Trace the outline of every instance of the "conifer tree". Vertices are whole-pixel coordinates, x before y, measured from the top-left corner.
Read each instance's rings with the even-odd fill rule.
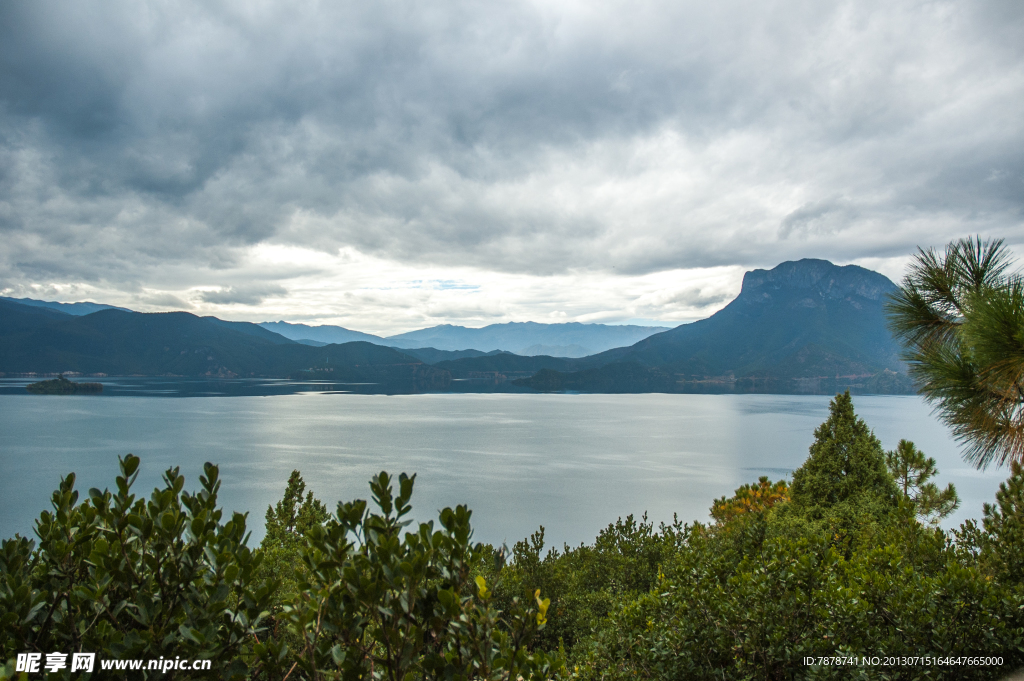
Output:
[[[849,391],[835,397],[831,403],[829,418],[815,430],[815,442],[811,445],[809,457],[801,467],[794,472],[790,493],[794,506],[810,519],[821,519],[829,517],[851,521],[855,518],[867,515],[880,519],[896,506],[898,490],[892,476],[887,469],[884,452],[879,441],[865,423],[855,413]]]
[[[903,499],[910,504],[916,516],[931,525],[935,525],[958,508],[960,501],[953,484],[949,483],[945,489],[940,491],[937,485],[930,481],[938,472],[935,459],[924,455],[910,441],[903,439],[898,444],[896,450],[886,453],[886,464],[895,479]]]
[[[985,504],[983,508],[983,525],[988,536],[983,543],[983,557],[1000,577],[1016,582],[1024,582],[1024,466],[1014,461],[1011,466],[1011,474],[1007,481],[1001,484],[996,494],[996,505]]]
[[[266,534],[260,546],[264,559],[260,569],[260,576],[268,581],[278,580],[279,586],[275,595],[280,601],[295,593],[301,570],[300,551],[305,544],[304,537],[314,526],[321,525],[331,517],[325,505],[310,492],[306,492],[306,485],[298,470],[292,470],[283,498],[274,507],[268,507],[266,514]]]
[[[1024,376],[1024,277],[1005,273],[1012,263],[1009,252],[1002,240],[984,241],[968,238],[949,243],[943,254],[931,249],[920,251],[900,287],[893,294],[887,306],[890,329],[904,347],[903,357],[921,395],[935,406],[938,414],[965,448],[963,458],[982,470],[993,462],[1024,461],[1024,393],[1020,377]]]
[[[268,507],[266,515],[266,537],[262,545],[265,549],[274,544],[287,545],[296,543],[315,525],[323,524],[330,517],[330,513],[322,502],[314,497],[312,491],[308,492],[303,500],[306,485],[298,470],[293,470],[288,481],[283,498],[273,507]]]

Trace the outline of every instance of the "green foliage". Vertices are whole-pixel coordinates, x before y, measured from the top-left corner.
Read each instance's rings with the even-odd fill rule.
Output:
[[[494,591],[496,599],[506,601],[517,593],[538,588],[551,596],[551,623],[537,636],[536,647],[549,650],[564,646],[571,656],[577,642],[591,633],[622,599],[636,598],[649,591],[656,585],[661,565],[672,559],[678,550],[682,528],[678,523],[657,528],[644,517],[638,521],[631,515],[603,528],[592,546],[564,547],[562,551],[552,550],[543,555],[545,528],[513,546],[512,562],[501,571],[502,585]]]
[[[960,501],[952,482],[946,488],[940,491],[936,484],[930,481],[937,473],[935,458],[927,457],[911,442],[902,438],[898,444],[896,450],[886,453],[886,465],[894,478],[900,491],[902,501],[910,506],[916,516],[933,526],[958,508]]]
[[[582,679],[882,678],[880,672],[899,678],[999,678],[1024,662],[1024,635],[1021,630],[1024,593],[988,580],[975,566],[965,566],[941,533],[919,527],[909,536],[892,536],[846,559],[824,536],[778,537],[767,540],[761,549],[738,558],[720,550],[718,537],[698,525],[689,530],[685,547],[655,591],[622,606],[588,643],[576,674]],[[1004,656],[1004,668],[936,668],[906,667],[886,670],[804,666],[804,656],[865,655],[994,655]]]
[[[965,457],[979,468],[1009,460],[1024,461],[1024,413],[1021,408],[1024,397],[1020,387],[1024,368],[1024,283],[1018,275],[1005,275],[1010,264],[1009,253],[1001,240],[984,242],[968,238],[949,243],[942,255],[933,250],[921,251],[887,308],[891,330],[905,346],[904,356],[920,393],[937,407],[940,415],[966,447]]]
[[[815,439],[806,462],[794,472],[790,490],[791,502],[780,509],[781,515],[816,523],[841,539],[857,534],[859,526],[885,522],[897,504],[898,490],[886,466],[885,454],[879,441],[862,420],[855,415],[850,394],[836,395],[830,405],[829,418],[815,430]]]
[[[330,513],[322,502],[314,497],[313,492],[305,492],[306,484],[296,469],[291,473],[282,499],[274,506],[268,508],[266,514],[265,535],[260,546],[261,561],[256,578],[277,586],[273,591],[271,611],[267,621],[267,637],[266,644],[283,651],[295,651],[301,647],[301,638],[289,631],[283,609],[285,604],[295,600],[299,591],[299,585],[307,575],[301,557],[301,553],[306,544],[305,535],[314,527],[322,525],[330,518]],[[295,662],[294,653],[285,652],[289,666]]]
[[[297,584],[301,577],[302,565],[298,555],[305,544],[305,535],[315,527],[323,525],[331,516],[325,505],[309,491],[303,499],[306,485],[299,471],[293,470],[289,478],[283,498],[273,507],[268,507],[266,514],[266,533],[260,547],[263,557],[259,575],[268,581],[275,579],[280,581],[279,589],[275,593],[275,602],[282,602],[297,594]]]
[[[1011,466],[1011,474],[1007,481],[1001,484],[996,494],[996,501],[995,505],[985,504],[984,508],[983,525],[985,533],[981,535],[981,558],[1000,579],[1024,584],[1024,467],[1015,461]]]
[[[725,524],[741,515],[754,514],[759,514],[771,508],[776,504],[790,499],[789,485],[783,480],[773,483],[765,476],[761,476],[757,483],[744,485],[736,490],[734,496],[730,498],[722,497],[714,501],[710,511],[712,517],[718,524]]]
[[[504,612],[495,607],[490,589],[499,587],[473,575],[474,567],[491,551],[479,544],[471,544],[470,512],[465,506],[440,511],[440,529],[435,530],[431,521],[404,533],[415,478],[401,474],[396,495],[391,477],[383,472],[371,480],[371,492],[379,513],[369,512],[366,500],[339,503],[334,519],[310,526],[301,555],[306,573],[294,600],[286,606],[288,628],[302,640],[293,669],[282,668],[289,652],[273,640],[258,644],[256,650],[267,674],[292,673],[308,679],[388,679],[392,681],[414,678],[508,679],[548,678],[559,666],[558,658],[529,650],[528,645],[544,627],[550,602],[537,590],[513,599]]]
[[[69,380],[61,373],[57,379],[43,381],[27,384],[26,389],[29,393],[40,394],[52,394],[61,395],[97,393],[102,392],[102,384],[93,382],[89,383],[77,383]]]
[[[985,530],[969,525],[952,536],[916,521],[913,511],[935,510],[938,491],[928,492],[936,466],[906,441],[888,456],[903,483],[897,490],[878,441],[854,413],[848,394],[832,402],[829,419],[818,429],[807,462],[794,476],[791,502],[782,499],[783,484],[772,485],[766,478],[738,489],[735,497],[718,499],[712,508],[715,524],[684,527],[654,586],[648,592],[617,599],[589,636],[581,637],[572,651],[575,679],[607,679],[1001,678],[1024,663],[1024,590],[1015,571],[1024,556],[1024,473],[1019,468],[997,497],[998,507],[987,508]],[[804,665],[805,656],[933,656],[1002,654],[1005,666],[982,668],[944,667],[860,668]]]
[[[117,658],[210,658],[219,662],[206,676],[223,679],[244,678],[247,672],[241,653],[244,644],[258,631],[269,604],[270,590],[253,579],[260,560],[246,546],[245,516],[237,513],[222,525],[222,511],[217,508],[218,467],[206,463],[199,493],[184,492],[184,479],[175,467],[164,474],[164,488],[154,490],[148,501],[133,494],[131,488],[138,474],[139,458],[129,454],[122,461],[115,492],[90,489],[88,500],[79,505],[74,473],[64,478],[52,498],[53,512],[44,512],[36,523],[37,547],[22,537],[4,542],[0,566],[0,654],[5,661],[22,652],[84,651]],[[143,672],[144,679],[161,673]]]

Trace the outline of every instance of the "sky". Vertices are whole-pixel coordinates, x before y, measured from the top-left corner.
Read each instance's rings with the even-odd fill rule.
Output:
[[[0,0],[0,295],[69,302],[90,300],[146,311],[182,310],[247,321],[285,320],[391,334],[444,323],[476,327],[508,321],[676,324],[708,316],[737,295],[745,271],[805,257],[870,267],[897,281],[918,247],[939,247],[959,237],[1004,238],[1016,254],[1024,254],[1024,2],[1002,1],[857,0],[559,2],[214,0],[208,2]]]

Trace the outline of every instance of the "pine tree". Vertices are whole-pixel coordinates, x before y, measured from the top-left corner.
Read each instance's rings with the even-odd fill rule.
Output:
[[[983,508],[983,525],[987,536],[983,542],[983,557],[1001,578],[1016,582],[1024,582],[1024,466],[1014,461],[1011,466],[1011,474],[1007,481],[1001,484],[996,494],[996,505],[985,504]]]
[[[831,401],[829,418],[815,430],[815,442],[811,445],[808,459],[794,474],[790,491],[793,505],[811,519],[834,517],[850,522],[855,518],[867,515],[880,519],[896,507],[898,491],[895,483],[886,466],[885,454],[879,441],[865,423],[855,414],[851,397],[848,391]]]
[[[273,507],[268,507],[266,515],[266,534],[260,546],[264,559],[261,569],[261,576],[268,580],[281,580],[277,594],[279,601],[296,592],[299,575],[297,571],[301,570],[300,550],[304,543],[304,535],[316,525],[321,525],[331,517],[325,505],[308,492],[303,500],[306,485],[299,471],[293,470],[288,481],[283,498]]]
[[[309,492],[303,501],[306,485],[298,470],[292,470],[283,498],[273,507],[268,507],[266,515],[266,536],[261,546],[265,548],[276,544],[283,545],[297,544],[313,525],[325,522],[330,516],[326,506]]]
[[[953,484],[949,483],[945,489],[940,491],[936,484],[930,481],[938,472],[935,459],[924,455],[910,441],[903,439],[898,444],[896,450],[886,453],[886,465],[895,479],[903,499],[910,504],[916,516],[931,525],[935,525],[958,508],[960,501]]]
[[[1024,461],[1024,391],[1021,380],[1024,375],[1024,277],[1005,273],[1011,264],[1010,253],[1001,240],[985,241],[967,238],[949,243],[943,254],[931,249],[920,251],[904,280],[886,305],[890,329],[904,347],[903,355],[920,394],[929,401],[965,448],[963,458],[982,470],[993,462]]]

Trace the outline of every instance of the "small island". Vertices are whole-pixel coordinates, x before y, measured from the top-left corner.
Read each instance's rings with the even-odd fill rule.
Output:
[[[99,393],[103,390],[102,384],[97,382],[87,383],[77,383],[69,380],[61,373],[58,378],[29,384],[25,387],[30,393],[37,394],[63,395]]]

